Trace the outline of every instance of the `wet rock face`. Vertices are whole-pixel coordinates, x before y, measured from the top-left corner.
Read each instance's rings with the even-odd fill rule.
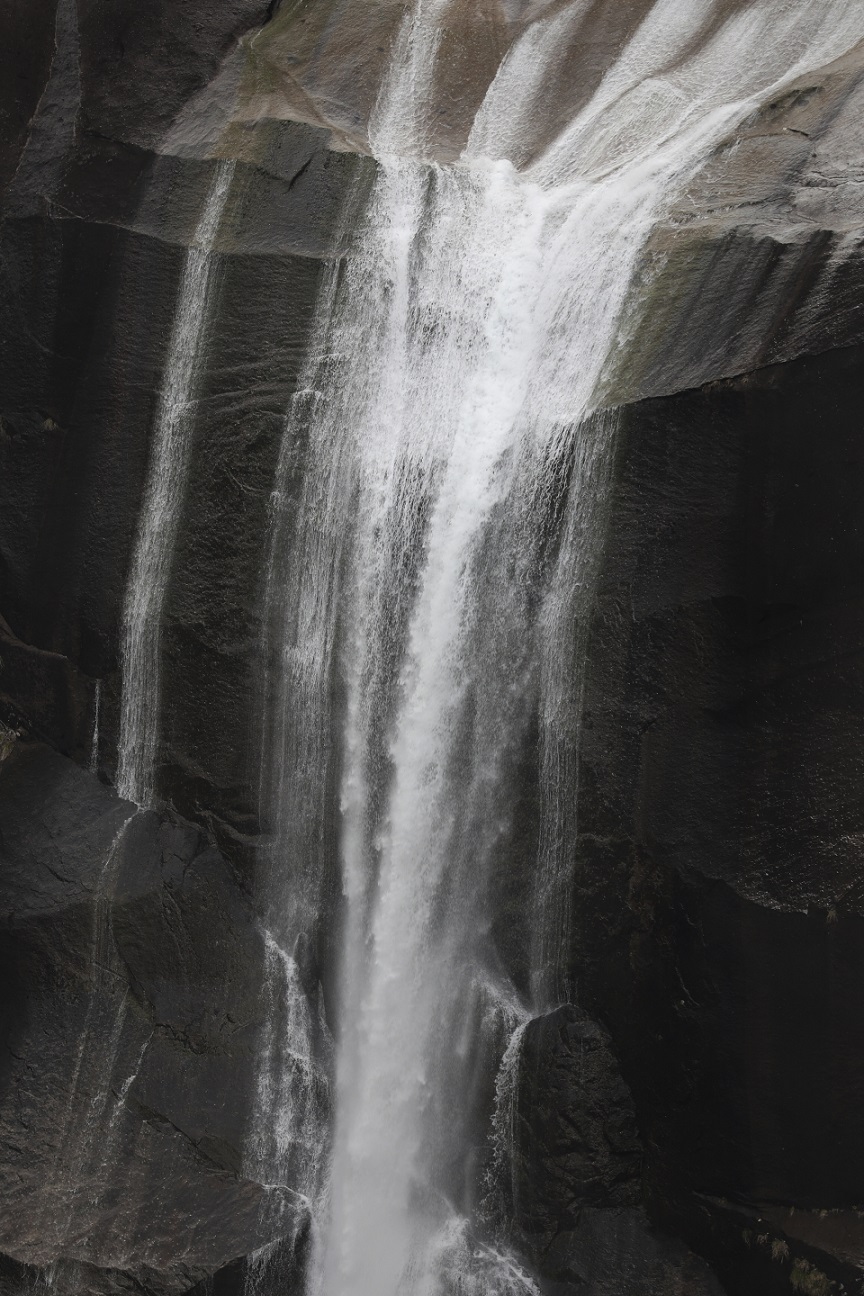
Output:
[[[619,477],[590,663],[582,759],[575,968],[584,1002],[608,1026],[630,1088],[646,1153],[646,1184],[655,1215],[709,1257],[732,1292],[786,1291],[796,1262],[848,1285],[860,1280],[862,1165],[864,1126],[858,1104],[864,1015],[860,886],[862,673],[860,582],[862,534],[858,502],[863,477],[858,417],[864,390],[864,352],[852,347],[629,409],[621,416]],[[835,1232],[796,1231],[799,1211],[835,1220]]]
[[[87,171],[70,171],[58,210],[32,210],[12,196],[0,233],[6,289],[3,296],[4,380],[0,401],[0,502],[3,671],[0,675],[1,719],[13,729],[20,724],[80,760],[88,761],[96,717],[96,681],[100,681],[100,763],[113,770],[119,699],[119,628],[127,574],[183,258],[211,176],[214,163],[150,158],[145,176],[147,199],[135,208],[123,187],[106,190]],[[320,131],[285,125],[261,145],[273,164],[269,172],[238,164],[216,268],[218,304],[199,381],[189,497],[177,542],[164,618],[163,686],[168,723],[162,735],[160,791],[186,813],[212,824],[243,853],[245,837],[256,832],[262,555],[268,524],[267,511],[282,424],[302,363],[312,312],[356,159],[325,152]]]
[[[583,1011],[569,1004],[529,1023],[525,1030],[514,1105],[514,1158],[510,1207],[517,1239],[539,1274],[545,1296],[666,1296],[677,1291],[692,1296],[719,1296],[722,1290],[705,1263],[672,1236],[653,1230],[640,1204],[644,1153],[638,1132],[633,1098],[622,1078],[609,1034]]]
[[[121,607],[180,274],[215,164],[194,154],[181,159],[157,152],[179,104],[211,78],[235,37],[264,16],[267,5],[185,6],[182,16],[151,6],[143,19],[118,5],[60,4],[13,15],[32,59],[20,65],[12,108],[29,129],[3,131],[9,184],[0,223],[3,356],[0,420],[0,838],[3,978],[0,1119],[2,1291],[19,1292],[49,1279],[60,1292],[181,1292],[278,1238],[291,1265],[298,1204],[290,1191],[264,1187],[244,1159],[265,1005],[263,940],[248,888],[257,831],[259,587],[266,512],[281,427],[305,349],[311,314],[356,160],[327,152],[322,131],[287,123],[249,129],[218,248],[218,307],[201,378],[192,477],[164,619],[164,727],[159,790],[199,824],[169,812],[137,814],[85,767],[113,770],[119,696],[118,648]]]
[[[256,1046],[261,1026],[261,941],[249,903],[224,861],[193,826],[122,802],[93,776],[43,745],[21,742],[0,766],[0,882],[4,959],[3,1096],[0,1102],[0,1156],[4,1165],[0,1250],[26,1268],[57,1266],[61,1289],[113,1291],[137,1282],[150,1292],[179,1292],[234,1258],[293,1228],[297,1203],[290,1190],[266,1189],[244,1174],[242,1146],[255,1083]]]
[[[159,142],[183,105],[215,76],[222,61],[238,38],[265,23],[270,7],[269,0],[232,0],[210,7],[171,4],[168,0],[158,0],[143,11],[133,0],[90,0],[79,8],[82,83],[81,128],[86,131],[92,129],[142,148],[150,148]]]
[[[558,1234],[574,1228],[582,1206],[607,1207],[632,1206],[638,1204],[642,1153],[631,1095],[621,1078],[607,1033],[584,1012],[570,1005],[528,1023],[520,1056],[516,1108],[518,1160],[513,1172],[513,1210],[533,1251],[543,1255]]]
[[[149,4],[144,11],[129,0],[88,0],[84,3],[71,3],[67,0],[13,0],[4,12],[2,138],[12,158],[27,136],[27,129],[51,74],[68,51],[77,68],[77,95],[67,106],[69,123],[77,121],[77,129],[148,150],[160,141],[181,107],[216,75],[221,62],[239,37],[266,21],[269,7],[265,0],[230,0],[207,10],[195,5]]]
[[[861,220],[857,196],[861,158],[864,154],[864,60],[858,48],[832,64],[798,79],[773,101],[767,102],[721,145],[687,186],[667,222],[657,226],[648,243],[645,276],[618,369],[609,376],[610,400],[616,405],[687,389],[774,363],[862,341],[860,306],[862,294]]]

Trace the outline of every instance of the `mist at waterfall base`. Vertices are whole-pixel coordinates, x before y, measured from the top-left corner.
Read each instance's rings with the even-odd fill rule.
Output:
[[[349,255],[336,262],[322,290],[305,370],[286,422],[273,502],[267,581],[267,684],[262,799],[273,830],[259,879],[267,897],[268,1024],[259,1051],[256,1106],[246,1154],[249,1174],[296,1189],[308,1205],[307,1289],[311,1296],[399,1296],[536,1290],[513,1233],[513,1113],[525,1023],[578,994],[568,975],[585,652],[615,450],[614,384],[639,316],[643,249],[650,233],[711,153],[762,103],[864,37],[864,18],[846,3],[766,0],[735,9],[710,0],[658,0],[574,118],[551,134],[543,130],[544,86],[591,6],[574,2],[530,23],[500,65],[457,163],[432,158],[437,51],[450,0],[419,0],[403,19],[369,130],[378,173]],[[184,274],[127,605],[119,786],[139,804],[153,795],[161,601],[185,483],[184,409],[191,398],[212,286],[208,254],[232,178],[224,165],[216,176]]]

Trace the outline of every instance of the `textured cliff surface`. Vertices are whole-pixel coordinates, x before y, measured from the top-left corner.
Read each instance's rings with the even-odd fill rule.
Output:
[[[270,23],[263,0],[203,5],[11,3],[3,20],[2,145],[0,472],[0,902],[5,980],[0,1149],[3,1164],[0,1284],[13,1293],[48,1275],[59,1291],[182,1291],[217,1271],[226,1291],[243,1275],[232,1262],[282,1238],[286,1282],[301,1214],[289,1191],[264,1186],[244,1159],[261,1029],[263,948],[253,863],[263,830],[258,813],[261,570],[278,439],[299,370],[324,267],[349,249],[338,233],[369,175],[367,123],[401,4],[334,5],[284,5]],[[552,1293],[642,1296],[727,1291],[737,1296],[858,1289],[863,1261],[861,836],[862,832],[861,499],[864,495],[861,210],[864,55],[859,52],[796,87],[723,147],[652,242],[640,288],[644,305],[607,399],[620,408],[617,469],[598,609],[592,631],[581,764],[573,969],[581,1006],[532,1024],[517,1102],[519,1149],[511,1206],[516,1231]],[[164,623],[164,716],[158,780],[165,810],[136,813],[111,790],[118,722],[120,610],[182,261],[218,156],[237,156],[237,179],[217,245],[220,290],[196,414],[191,484],[172,569]],[[433,153],[453,158],[504,49],[543,5],[455,6]],[[580,44],[583,76],[559,75],[560,119],[572,113],[648,6],[632,3]],[[536,156],[544,140],[524,139],[521,162]]]
[[[854,346],[630,408],[621,416],[621,469],[590,667],[580,862],[580,981],[587,1005],[601,1012],[619,1046],[648,1150],[650,1192],[666,1218],[714,1260],[730,1291],[784,1291],[813,1266],[851,1291],[859,1280],[862,1125],[856,1107],[862,1056],[861,876],[858,849],[862,823],[860,721],[862,702],[861,608],[860,413],[864,381],[864,353]]]
[[[234,187],[235,207],[220,258],[220,304],[200,400],[207,442],[196,447],[193,504],[185,518],[166,625],[168,705],[173,717],[164,759],[173,794],[209,832],[166,813],[140,812],[118,798],[97,769],[113,770],[117,732],[119,619],[183,256],[208,185],[213,162],[160,156],[157,149],[180,106],[212,78],[239,35],[267,15],[264,4],[148,8],[146,18],[124,5],[74,6],[21,6],[4,47],[12,103],[3,122],[7,180],[0,245],[3,276],[2,507],[2,881],[4,1005],[1,1286],[16,1293],[46,1279],[66,1291],[179,1291],[278,1237],[292,1237],[299,1217],[291,1191],[263,1186],[244,1160],[266,1004],[262,996],[263,936],[249,896],[247,834],[256,831],[254,688],[261,544],[280,423],[304,348],[310,313],[351,160],[326,153],[312,129],[265,134],[269,171],[248,166]],[[214,838],[228,838],[230,857],[221,855]]]
[[[289,1190],[263,1187],[245,1176],[241,1154],[262,1019],[260,932],[224,860],[196,829],[151,811],[138,811],[68,759],[40,744],[22,741],[3,763],[0,796],[5,1043],[0,1131],[3,1165],[2,1248],[11,1259],[44,1269],[64,1290],[110,1291],[138,1285],[153,1291],[182,1291],[232,1258],[269,1242],[274,1230],[291,1232],[297,1201]]]

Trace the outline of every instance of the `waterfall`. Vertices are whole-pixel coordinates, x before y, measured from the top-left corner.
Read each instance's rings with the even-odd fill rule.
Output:
[[[147,478],[127,587],[122,622],[122,686],[117,778],[118,793],[142,806],[152,802],[160,715],[161,679],[161,623],[175,542],[186,491],[193,432],[196,382],[206,339],[216,265],[213,247],[231,185],[235,163],[222,161],[216,166],[207,197],[184,263],[154,429]]]
[[[579,736],[588,634],[601,559],[616,429],[611,371],[625,345],[647,237],[704,161],[758,107],[808,69],[837,57],[863,36],[864,19],[843,3],[769,0],[731,8],[709,0],[658,0],[576,117],[521,171],[509,158],[541,100],[544,63],[557,57],[561,8],[533,22],[500,65],[459,163],[444,166],[426,156],[426,116],[434,104],[437,31],[451,9],[448,0],[420,0],[405,17],[369,131],[378,175],[351,255],[334,269],[322,292],[305,374],[287,420],[276,486],[268,591],[275,713],[270,722],[274,866],[282,878],[280,944],[319,975],[326,928],[338,950],[334,1127],[327,1174],[318,1175],[315,1240],[308,1282],[316,1296],[416,1296],[446,1291],[513,1293],[535,1290],[488,1209],[484,1185],[504,1168],[523,1023],[569,996],[570,890],[575,847]],[[295,1014],[296,1051],[307,1057],[310,1020]],[[300,446],[307,464],[299,499],[290,492]]]

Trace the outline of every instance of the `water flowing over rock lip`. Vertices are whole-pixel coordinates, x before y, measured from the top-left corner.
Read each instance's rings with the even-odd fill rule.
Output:
[[[644,265],[620,362],[612,364],[600,403],[607,408],[690,389],[763,366],[861,341],[864,324],[846,305],[856,298],[847,280],[858,275],[864,228],[860,202],[864,179],[853,164],[864,144],[864,43],[790,84],[777,100],[762,105],[718,147],[670,214],[658,224],[643,253]],[[316,99],[326,81],[328,40],[334,42],[333,66],[343,69],[340,22],[351,30],[350,15],[335,2],[317,42],[306,34],[303,6],[283,6],[270,22],[233,49],[218,77],[185,108],[160,146],[165,153],[186,157],[236,157],[252,167],[278,171],[280,151],[274,144],[289,122],[304,123],[324,148],[357,153],[374,174],[367,128],[380,88],[381,70],[405,7],[402,3],[382,4],[375,10],[388,32],[374,47],[380,61],[364,64],[366,81],[348,78],[348,91],[360,94],[356,107],[337,113],[328,97]],[[519,13],[500,14],[505,47],[532,23],[548,14],[529,7]],[[290,92],[277,87],[262,96],[254,89],[263,65],[286,67]],[[458,164],[478,95],[466,95],[469,108],[459,148],[438,154],[440,160]],[[300,94],[297,67],[310,77],[309,88]],[[302,170],[288,178],[289,189],[302,178]],[[777,314],[779,300],[786,302],[783,318]],[[325,5],[314,20],[323,22]]]

